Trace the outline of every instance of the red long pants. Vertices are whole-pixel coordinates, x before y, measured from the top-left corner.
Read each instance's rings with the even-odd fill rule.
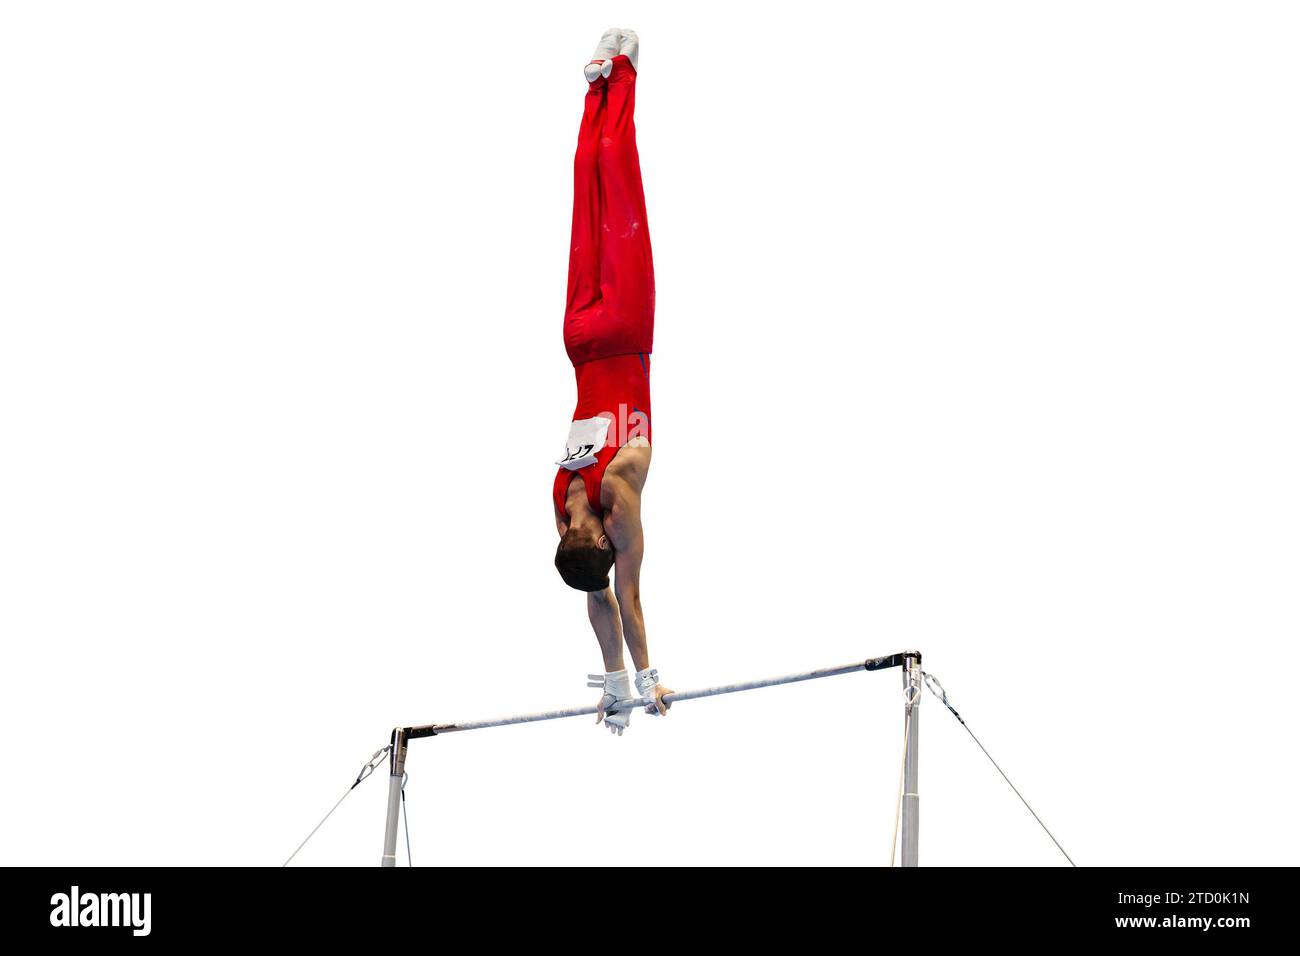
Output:
[[[599,513],[601,484],[605,470],[622,445],[633,437],[651,438],[649,373],[655,301],[653,266],[633,119],[636,73],[626,55],[614,57],[611,75],[588,85],[575,160],[572,236],[564,335],[567,353],[574,365],[578,396],[573,421],[601,416],[612,419],[605,447],[597,451],[597,463],[572,471],[561,467],[552,486],[557,514],[566,514],[565,497],[572,479],[582,478],[590,506]]]
[[[566,350],[574,365],[609,356],[652,352],[655,291],[652,258],[634,125],[636,73],[626,55],[614,57],[611,75],[592,83],[586,96],[575,158],[572,236],[564,330]]]

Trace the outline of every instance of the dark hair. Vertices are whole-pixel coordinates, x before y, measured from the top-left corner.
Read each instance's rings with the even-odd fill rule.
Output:
[[[566,584],[575,589],[586,592],[602,591],[609,586],[608,573],[614,562],[614,553],[612,548],[599,549],[598,539],[588,532],[584,533],[571,528],[562,537],[556,552],[555,565]]]

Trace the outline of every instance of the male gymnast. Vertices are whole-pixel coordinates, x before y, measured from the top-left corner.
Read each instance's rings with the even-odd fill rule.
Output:
[[[566,449],[553,485],[553,503],[560,540],[554,563],[566,584],[587,593],[587,612],[603,656],[605,673],[588,675],[589,686],[603,688],[596,720],[620,736],[630,721],[631,709],[609,711],[617,702],[642,697],[653,702],[645,712],[664,715],[670,705],[662,699],[673,691],[658,683],[658,672],[650,663],[639,589],[644,545],[640,506],[651,458],[651,414],[649,376],[654,310],[654,275],[633,119],[639,40],[631,29],[606,30],[585,72],[588,84],[575,159],[573,216],[564,335],[566,351],[575,369],[578,395]],[[624,642],[635,665],[635,693],[623,660]]]

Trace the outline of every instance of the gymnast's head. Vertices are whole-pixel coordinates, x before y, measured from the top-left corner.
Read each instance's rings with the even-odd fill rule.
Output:
[[[608,573],[614,562],[614,549],[597,521],[596,529],[586,525],[572,524],[562,536],[556,552],[555,565],[565,583],[571,587],[584,592],[602,591],[609,586]]]

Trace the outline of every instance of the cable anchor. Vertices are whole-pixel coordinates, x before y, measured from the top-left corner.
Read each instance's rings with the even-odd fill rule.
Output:
[[[354,788],[371,775],[391,750],[391,745],[387,745],[376,752],[362,768],[352,786]]]

